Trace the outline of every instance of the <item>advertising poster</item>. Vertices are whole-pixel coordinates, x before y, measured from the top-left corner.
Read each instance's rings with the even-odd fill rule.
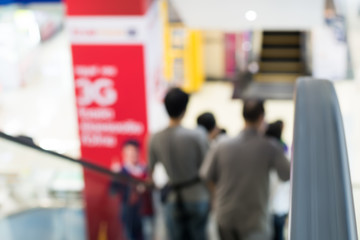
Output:
[[[162,101],[167,87],[162,80],[161,72],[162,49],[161,41],[162,37],[159,11],[157,3],[152,4],[145,12],[142,8],[152,1],[144,1],[143,5],[135,1],[139,7],[137,15],[114,16],[99,16],[92,12],[88,15],[84,15],[83,9],[77,16],[73,4],[68,9],[72,16],[68,16],[67,27],[70,37],[73,62],[73,67],[80,143],[82,158],[113,171],[123,171],[127,161],[136,160],[140,166],[145,166],[147,162],[147,143],[150,133],[163,127],[167,120]],[[128,209],[128,201],[134,201],[132,193],[127,197],[121,194],[114,194],[113,181],[106,176],[90,171],[84,170],[85,183],[84,198],[86,207],[85,212],[87,224],[88,238],[92,240],[119,239],[128,239],[127,222],[124,218]],[[144,174],[140,173],[136,177],[145,178]],[[101,10],[100,14],[108,12]],[[77,3],[81,0],[72,0]]]
[[[111,169],[112,164],[122,164],[122,148],[127,140],[136,140],[141,144],[140,151],[140,161],[145,161],[146,155],[147,115],[146,110],[144,73],[142,65],[143,61],[143,46],[124,46],[72,45],[78,118],[82,158]],[[118,227],[120,208],[119,199],[113,196],[109,196],[110,192],[109,178],[104,177],[97,173],[85,171],[85,189],[86,213],[88,224],[88,229],[90,236],[99,236],[102,225],[107,227],[109,239],[117,239],[116,235],[121,234],[120,223]],[[119,58],[115,61],[110,56],[127,56]],[[134,62],[138,63],[135,67]]]

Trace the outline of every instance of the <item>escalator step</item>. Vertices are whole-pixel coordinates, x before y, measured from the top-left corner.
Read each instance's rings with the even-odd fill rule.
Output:
[[[285,48],[280,49],[278,48],[270,48],[266,49],[263,49],[261,55],[264,58],[300,58],[301,53],[300,49],[294,48],[289,49]]]
[[[260,62],[260,72],[302,72],[303,70],[303,64],[300,62]]]
[[[278,36],[285,35],[300,36],[301,34],[301,32],[297,31],[264,31],[263,34],[265,36]]]
[[[264,71],[260,71],[257,73],[262,74],[299,74],[304,75],[302,71],[266,71],[262,70]]]
[[[270,57],[262,57],[261,60],[263,62],[299,62],[302,60],[298,57],[292,58],[286,58]]]
[[[281,44],[283,45],[271,44],[263,44],[262,47],[264,49],[278,49],[276,48],[281,49],[298,49],[300,48],[300,44],[291,44],[287,45]]]
[[[272,45],[300,45],[301,40],[299,36],[289,35],[269,35],[263,37],[263,44]]]
[[[295,82],[298,77],[302,76],[302,74],[296,73],[258,73],[253,76],[255,81],[260,82]]]

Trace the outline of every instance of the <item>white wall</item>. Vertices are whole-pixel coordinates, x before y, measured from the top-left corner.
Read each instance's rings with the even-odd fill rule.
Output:
[[[204,41],[204,65],[205,73],[206,77],[217,78],[225,78],[225,57],[224,40],[224,36],[223,32],[217,31],[203,31],[204,37],[203,36]]]
[[[229,31],[233,31],[253,29],[309,29],[315,25],[321,24],[323,19],[324,7],[324,0],[261,0],[183,0],[171,0],[185,24],[193,28],[206,29],[212,29]],[[245,18],[245,13],[251,9],[257,13],[256,21],[250,22]]]

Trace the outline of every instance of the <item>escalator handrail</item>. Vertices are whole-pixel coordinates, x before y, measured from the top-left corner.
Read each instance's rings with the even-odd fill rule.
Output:
[[[119,182],[125,184],[129,184],[138,185],[140,184],[146,187],[152,188],[154,186],[150,182],[135,178],[128,175],[123,175],[112,171],[108,169],[97,164],[95,164],[88,160],[82,159],[76,159],[56,152],[44,149],[36,145],[31,143],[12,136],[0,131],[0,138],[4,139],[11,142],[33,149],[37,151],[57,157],[63,160],[69,161],[80,165],[85,168],[107,176],[111,179]]]
[[[291,192],[290,229],[289,234],[291,240],[337,240],[341,239],[356,240],[357,234],[351,182],[345,137],[340,109],[334,87],[330,81],[313,79],[304,77],[299,79],[297,83],[295,98],[294,148],[291,172]]]

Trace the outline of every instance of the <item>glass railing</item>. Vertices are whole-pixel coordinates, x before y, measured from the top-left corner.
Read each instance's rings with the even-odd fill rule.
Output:
[[[93,233],[92,239],[124,239],[124,228],[118,213],[113,214],[116,218],[111,222],[105,222],[93,231],[88,231],[95,227],[88,226],[86,214],[89,209],[85,209],[84,192],[84,173],[92,176],[85,181],[92,181],[91,186],[96,187],[96,184],[105,184],[109,195],[113,195],[113,186],[124,186],[134,188],[142,187],[149,189],[147,184],[139,180],[115,173],[86,161],[73,159],[53,152],[42,149],[29,143],[25,143],[20,139],[0,133],[0,239],[9,240],[31,239],[46,240],[58,239],[71,240],[81,240],[90,239],[88,235]],[[104,203],[104,207],[100,209],[91,209],[101,216],[111,209],[118,212],[121,207],[119,196],[115,194],[110,203]]]
[[[307,78],[302,78],[297,81],[294,138],[294,146],[292,166],[292,177],[291,181],[292,189],[290,220],[290,240],[338,240],[342,239],[351,240],[357,239],[355,216],[347,152],[341,114],[336,94],[332,82]]]

